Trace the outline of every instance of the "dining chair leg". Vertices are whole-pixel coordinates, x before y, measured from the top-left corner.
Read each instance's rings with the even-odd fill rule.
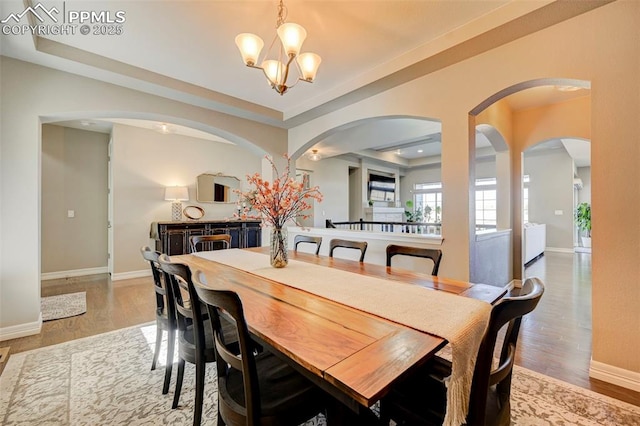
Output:
[[[175,344],[175,330],[169,330],[168,333],[167,358],[166,357],[165,375],[163,389],[162,394],[167,394],[169,391],[171,377],[173,364],[173,359]]]
[[[181,358],[178,364],[178,370],[176,382],[176,387],[174,395],[174,401],[173,399],[172,409],[178,408],[179,399],[183,380],[185,365],[185,360]]]
[[[162,337],[162,332],[163,334],[162,328],[156,326],[156,337],[155,346],[152,364],[151,369],[152,371],[156,369],[158,359],[161,345]]]
[[[205,371],[206,367],[204,362],[200,359],[196,359],[196,391],[194,407],[194,415],[193,426],[199,426],[201,422],[203,403],[204,389],[205,375]]]

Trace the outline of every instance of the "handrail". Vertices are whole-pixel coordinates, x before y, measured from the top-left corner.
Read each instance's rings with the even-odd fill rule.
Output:
[[[366,231],[387,232],[440,235],[441,233],[441,223],[414,222],[393,222],[371,221],[365,221],[361,219],[358,221],[334,222],[330,219],[326,219],[326,228],[344,229]]]

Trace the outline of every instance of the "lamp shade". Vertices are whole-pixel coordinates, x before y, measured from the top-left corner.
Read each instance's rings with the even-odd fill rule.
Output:
[[[286,54],[290,56],[293,55],[298,55],[300,51],[307,34],[305,29],[301,26],[294,23],[284,23],[277,28],[277,33],[281,41]]]
[[[307,52],[299,55],[296,59],[300,69],[302,75],[302,79],[306,81],[313,81],[317,73],[318,68],[321,62],[321,57],[315,53]]]
[[[189,199],[188,191],[188,187],[174,186],[172,187],[167,187],[165,190],[165,201],[185,201]]]
[[[242,33],[235,38],[235,42],[242,56],[245,65],[254,66],[257,62],[261,51],[264,45],[264,43],[262,39],[256,35],[249,33]]]

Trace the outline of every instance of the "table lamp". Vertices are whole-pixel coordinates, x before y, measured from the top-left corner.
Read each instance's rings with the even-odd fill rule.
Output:
[[[172,201],[172,221],[178,221],[182,220],[182,205],[181,201],[185,201],[189,199],[188,188],[179,186],[172,187],[167,187],[165,190],[165,201]]]

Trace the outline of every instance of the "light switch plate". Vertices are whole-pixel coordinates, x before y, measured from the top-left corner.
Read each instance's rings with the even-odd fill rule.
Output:
[[[68,218],[74,218],[75,216],[75,211],[73,210],[68,210],[67,215]]]

